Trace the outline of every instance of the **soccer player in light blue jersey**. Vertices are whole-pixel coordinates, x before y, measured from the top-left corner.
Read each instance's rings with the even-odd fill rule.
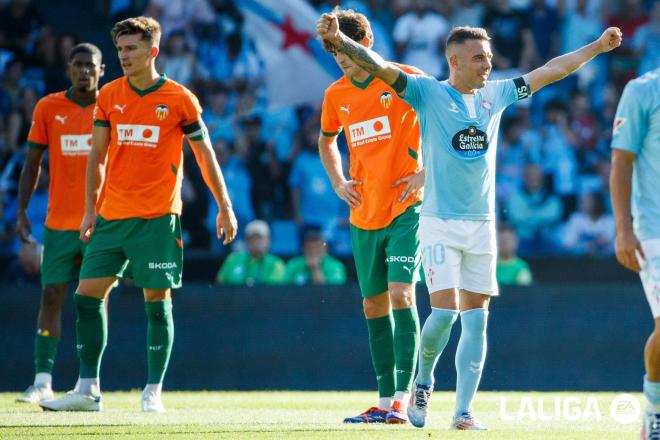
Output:
[[[643,287],[655,321],[655,327],[646,344],[644,355],[646,373],[643,385],[644,394],[647,399],[647,405],[642,432],[642,439],[660,439],[660,193],[657,188],[660,181],[660,66],[654,70],[628,83],[620,99],[615,118],[612,141],[612,166],[610,187],[616,227],[616,255],[619,262],[627,268],[640,273]]]
[[[450,71],[449,80],[439,81],[430,77],[417,77],[406,74],[371,50],[353,42],[338,29],[336,17],[325,13],[317,22],[317,33],[321,38],[329,41],[338,51],[347,55],[362,68],[386,82],[413,107],[419,118],[422,137],[423,162],[426,170],[425,193],[420,219],[420,240],[423,253],[422,261],[433,311],[423,326],[418,363],[418,371],[408,413],[411,423],[418,427],[424,426],[434,380],[433,371],[449,337],[452,325],[460,315],[462,331],[455,359],[457,372],[457,395],[455,413],[452,423],[453,429],[486,429],[472,416],[471,407],[480,380],[486,353],[486,327],[490,297],[498,294],[496,276],[495,189],[495,159],[500,117],[506,107],[546,86],[567,76],[597,55],[612,50],[621,44],[622,36],[619,28],[609,28],[595,41],[575,51],[553,59],[543,66],[519,78],[499,81],[487,81],[492,68],[492,53],[489,36],[483,28],[455,27],[447,37],[446,56]]]

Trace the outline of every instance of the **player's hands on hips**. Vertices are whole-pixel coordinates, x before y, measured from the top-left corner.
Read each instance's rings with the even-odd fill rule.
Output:
[[[409,199],[417,196],[421,190],[424,184],[425,178],[425,172],[426,171],[422,170],[417,173],[401,178],[397,180],[392,184],[392,188],[395,188],[405,183],[405,186],[398,200],[400,202],[404,202]]]
[[[602,52],[608,52],[620,46],[622,42],[622,33],[620,29],[616,27],[608,27],[603,33],[597,40],[600,46]]]
[[[31,236],[32,231],[30,222],[26,212],[23,210],[19,210],[16,215],[16,219],[15,232],[23,243],[30,243],[34,242]]]
[[[80,240],[85,243],[89,242],[93,233],[95,229],[96,223],[96,217],[97,217],[95,212],[85,212],[80,227]]]
[[[219,212],[216,219],[217,238],[221,240],[224,233],[224,237],[223,244],[227,245],[232,242],[235,238],[237,234],[238,228],[237,221],[233,210],[230,206],[223,211]]]
[[[360,185],[363,183],[361,181],[353,180],[343,180],[333,185],[333,188],[340,199],[344,200],[351,208],[355,208],[362,203],[362,198],[360,194],[355,190],[355,185]]]
[[[335,15],[331,14],[324,13],[319,19],[316,26],[317,34],[321,39],[327,40],[332,43],[336,41],[339,35],[339,26],[337,17]]]
[[[617,260],[624,266],[629,269],[636,272],[640,272],[641,268],[640,263],[636,255],[639,254],[640,258],[645,259],[645,256],[641,244],[635,235],[631,228],[621,232],[617,232],[615,246]]]

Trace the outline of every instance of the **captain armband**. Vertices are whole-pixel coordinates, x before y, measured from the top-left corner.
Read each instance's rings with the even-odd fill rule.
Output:
[[[400,95],[405,92],[407,84],[407,77],[405,73],[401,71],[400,71],[398,76],[396,80],[392,85],[392,87],[396,93]]]
[[[183,127],[183,131],[190,141],[201,141],[209,137],[207,128],[204,123],[202,119],[200,119],[193,123]]]

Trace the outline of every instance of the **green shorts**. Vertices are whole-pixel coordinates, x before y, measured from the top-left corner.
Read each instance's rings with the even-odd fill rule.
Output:
[[[43,237],[43,250],[41,266],[41,282],[43,286],[68,283],[68,282],[78,280],[81,266],[82,259],[86,246],[79,238],[79,231],[67,231],[53,230],[45,227]]]
[[[182,287],[183,251],[181,236],[181,227],[179,215],[169,214],[151,219],[136,218],[108,221],[99,216],[96,223],[96,228],[87,248],[81,270],[80,278],[85,279],[113,276],[122,277],[130,260],[132,277],[137,287],[158,289]]]
[[[351,239],[356,269],[361,292],[363,297],[370,297],[388,291],[388,282],[416,283],[419,279],[419,271],[421,259],[420,255],[418,225],[421,205],[417,204],[408,208],[405,212],[394,219],[387,227],[376,230],[364,230],[351,225]]]

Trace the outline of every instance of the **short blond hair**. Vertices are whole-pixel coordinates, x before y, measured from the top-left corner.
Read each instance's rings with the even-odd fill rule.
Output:
[[[140,16],[129,18],[118,22],[112,27],[111,34],[113,43],[116,44],[119,37],[126,35],[141,35],[141,39],[148,42],[153,45],[159,46],[161,35],[161,27],[157,20],[150,17]]]

